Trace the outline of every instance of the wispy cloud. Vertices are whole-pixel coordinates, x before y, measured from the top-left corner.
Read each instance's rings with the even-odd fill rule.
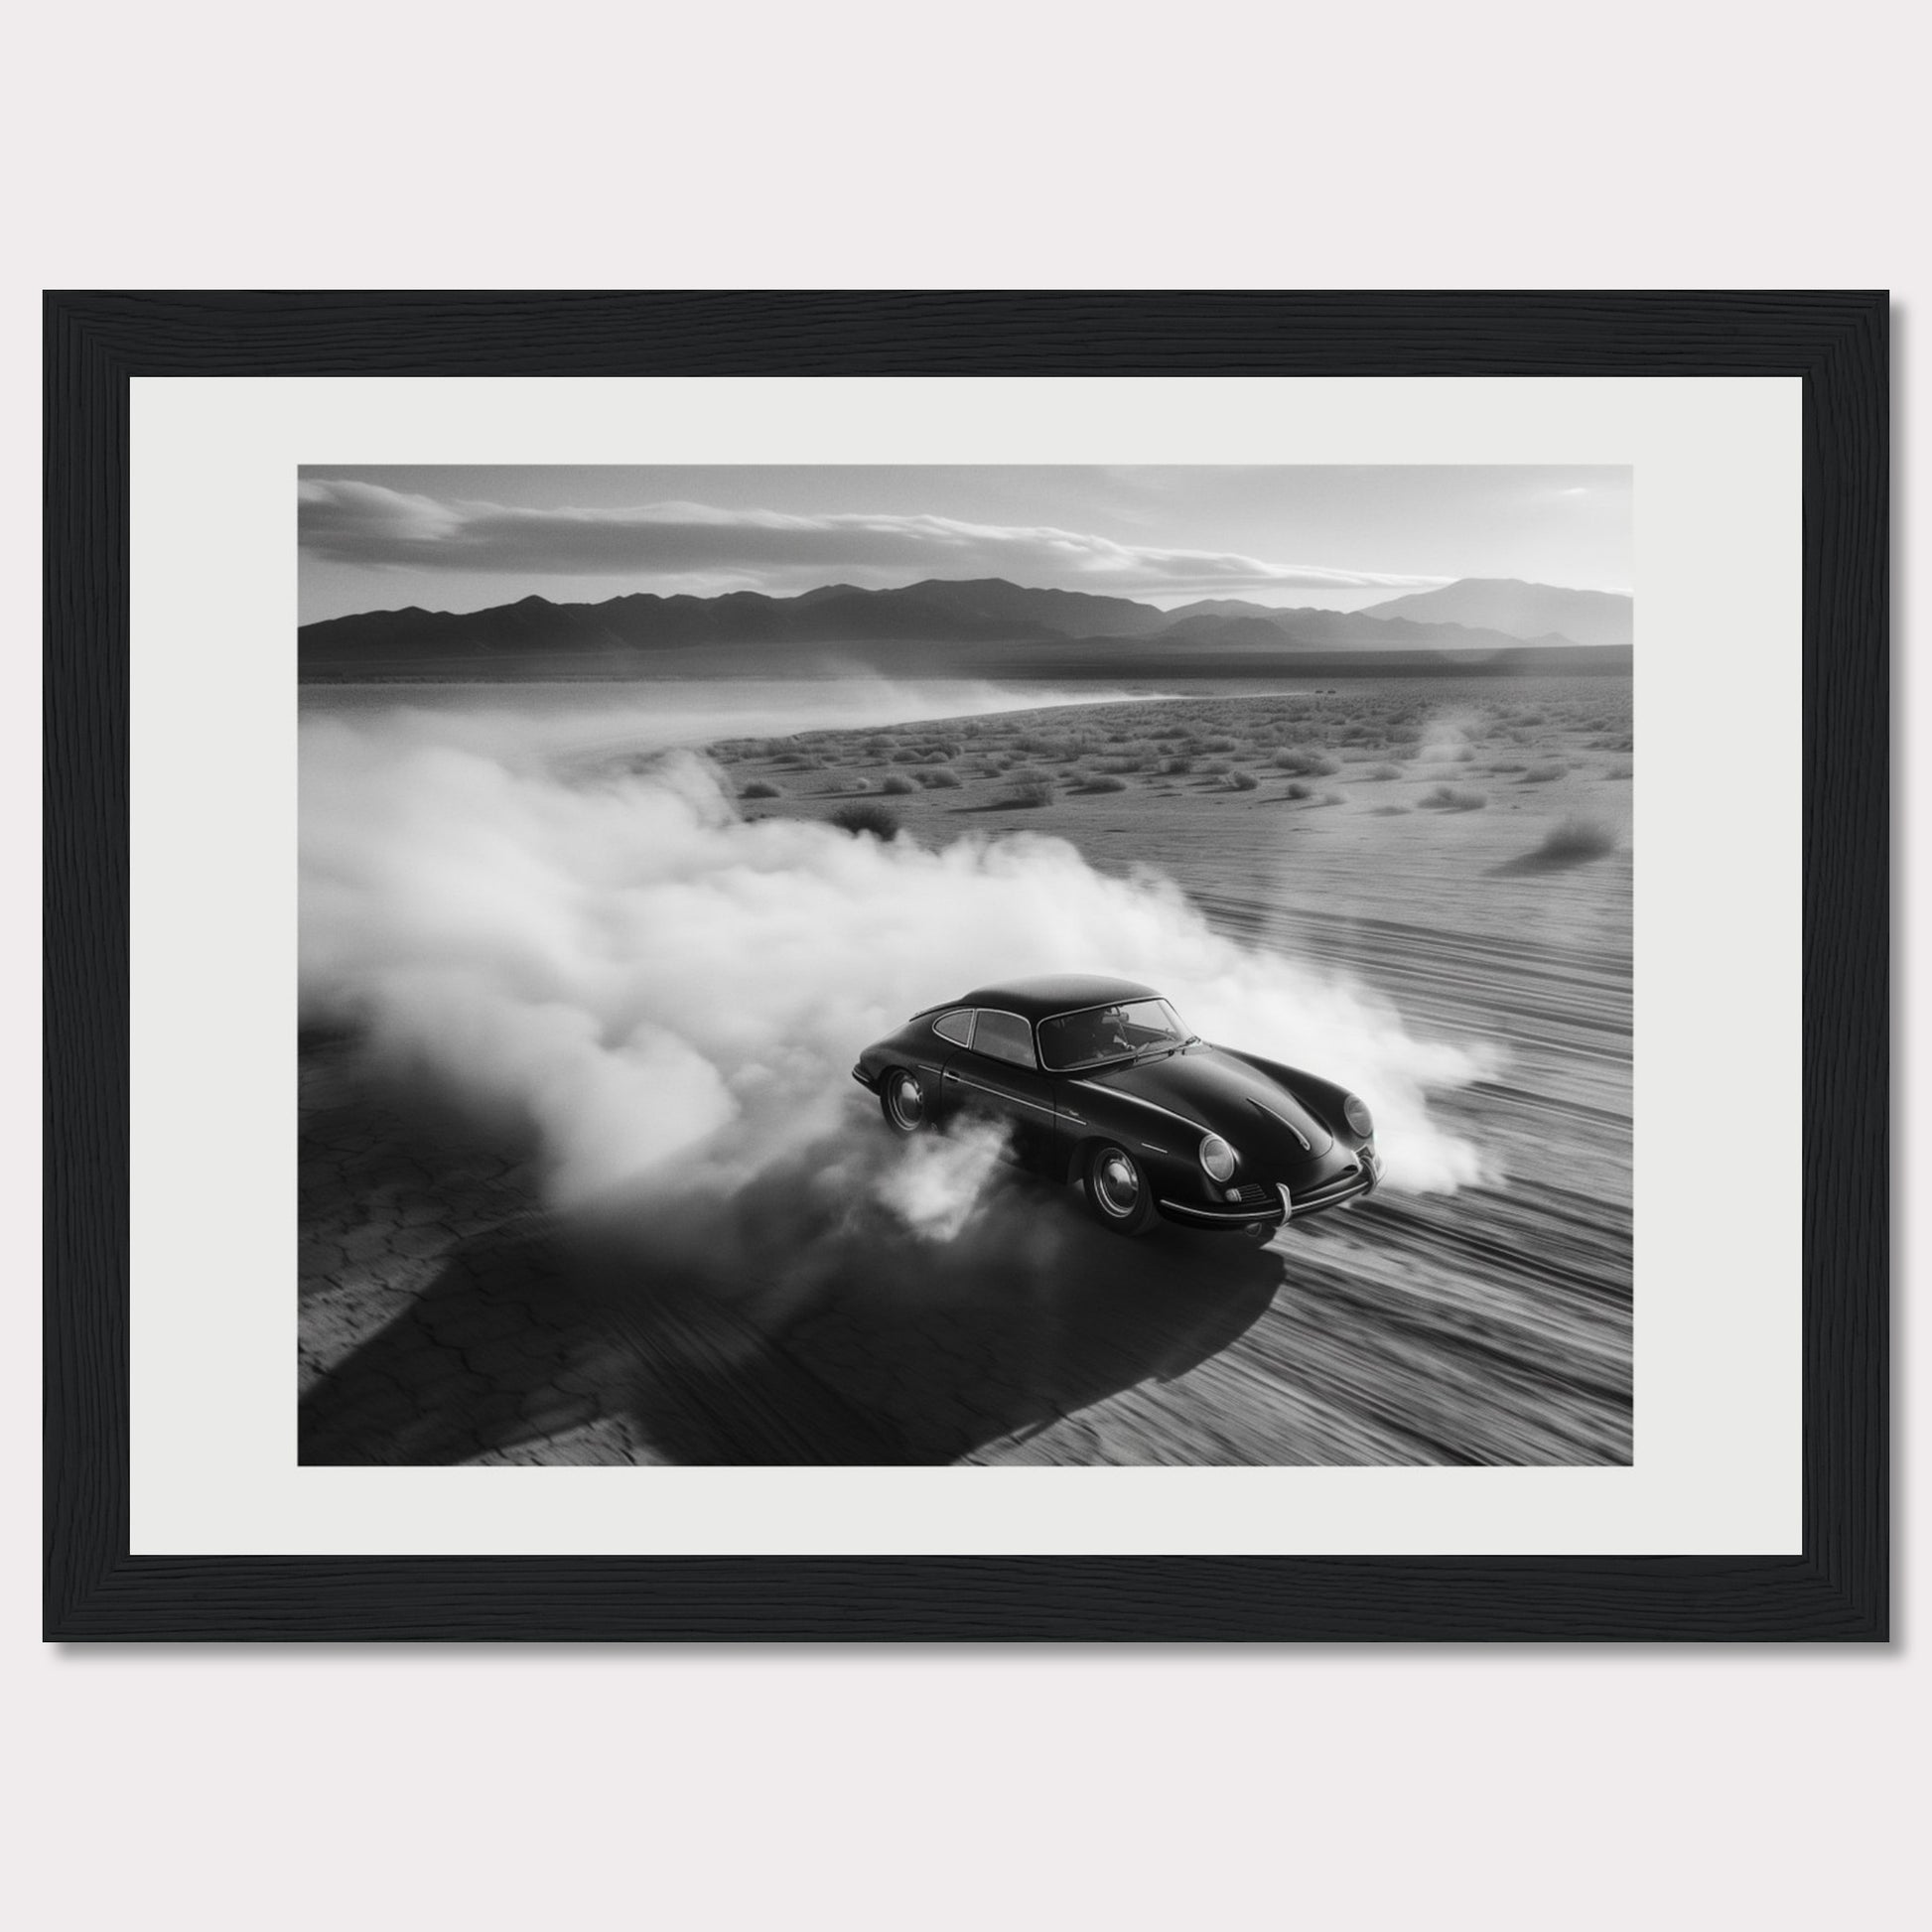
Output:
[[[778,591],[803,589],[840,577],[875,587],[921,578],[999,576],[1030,584],[1139,596],[1280,590],[1422,589],[1446,579],[1267,560],[1237,553],[1122,543],[1097,534],[1048,526],[1005,526],[923,514],[798,514],[667,500],[619,509],[525,508],[405,493],[364,482],[308,480],[300,484],[301,543],[315,557],[365,567],[399,566],[451,572],[613,577],[685,588],[708,577]]]

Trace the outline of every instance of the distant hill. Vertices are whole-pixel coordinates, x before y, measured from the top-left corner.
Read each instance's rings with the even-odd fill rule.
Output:
[[[1372,606],[1355,615],[1432,623],[1455,623],[1499,632],[1522,639],[1543,639],[1555,634],[1579,644],[1627,644],[1633,641],[1633,600],[1627,595],[1557,587],[1509,579],[1463,579],[1437,590],[1403,596]]]
[[[1416,621],[1408,619],[1314,609],[1276,609],[1229,600],[1214,600],[1169,612],[1169,623],[1156,634],[1164,641],[1186,642],[1217,649],[1243,648],[1376,651],[1430,649],[1479,650],[1508,648],[1528,640],[1551,647],[1567,647],[1573,640],[1561,634],[1540,634],[1531,638],[1469,623]]]
[[[1198,642],[1227,648],[1248,644],[1280,649],[1294,641],[1287,627],[1272,617],[1201,614],[1181,619],[1163,627],[1158,634],[1169,642]]]
[[[808,669],[829,658],[895,668],[983,670],[986,649],[1004,646],[1003,658],[1069,645],[1158,644],[1169,662],[1193,651],[1216,657],[1308,651],[1496,651],[1529,642],[1561,651],[1579,639],[1552,623],[1535,630],[1512,629],[1444,608],[1432,619],[1416,608],[1466,587],[1457,586],[1354,613],[1276,609],[1235,600],[1204,600],[1172,613],[1127,599],[1018,586],[1001,579],[935,580],[881,592],[834,584],[789,599],[743,591],[712,598],[632,594],[594,604],[557,604],[538,596],[476,613],[451,614],[414,607],[328,620],[300,628],[299,661],[303,677],[415,676],[476,678],[651,674],[664,669],[690,676],[710,652],[729,657],[738,674]],[[1503,587],[1560,599],[1593,599],[1601,595],[1520,585]],[[1540,606],[1521,599],[1510,615],[1521,623]]]
[[[1058,590],[1022,587],[1001,579],[961,581],[927,580],[899,592],[858,593],[883,600],[915,599],[920,607],[943,611],[976,624],[1001,622],[1044,627],[1064,635],[1138,635],[1165,628],[1173,614],[1127,599]]]
[[[1166,615],[1171,622],[1182,621],[1198,617],[1258,617],[1265,620],[1276,620],[1292,614],[1276,608],[1238,599],[1204,599],[1169,610]]]

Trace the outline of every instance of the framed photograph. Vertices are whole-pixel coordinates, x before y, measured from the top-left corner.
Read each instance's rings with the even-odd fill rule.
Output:
[[[1081,1641],[1882,1641],[1887,1631],[1887,308],[1883,294],[57,294],[47,298],[48,1636],[58,1639]]]

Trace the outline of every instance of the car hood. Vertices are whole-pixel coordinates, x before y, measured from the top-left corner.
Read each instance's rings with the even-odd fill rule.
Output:
[[[1327,1152],[1334,1142],[1328,1128],[1285,1087],[1240,1059],[1203,1043],[1162,1057],[1094,1070],[1074,1076],[1093,1085],[1132,1096],[1181,1116],[1225,1137],[1239,1150],[1271,1154],[1286,1167]]]

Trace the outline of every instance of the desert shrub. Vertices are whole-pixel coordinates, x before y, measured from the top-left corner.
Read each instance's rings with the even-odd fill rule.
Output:
[[[1412,808],[1402,805],[1386,804],[1372,808],[1372,815],[1380,816],[1407,815]]]
[[[1527,783],[1549,782],[1565,776],[1569,767],[1563,761],[1547,761],[1531,765],[1525,773],[1522,782]]]
[[[898,749],[892,754],[892,761],[897,763],[910,763],[919,761],[922,755],[917,751],[910,749]]]
[[[1632,776],[1632,768],[1627,764],[1611,766],[1605,770],[1604,777],[1610,780],[1629,780]]]
[[[1124,778],[1108,775],[1098,775],[1090,779],[1078,789],[1086,793],[1114,793],[1126,790],[1127,786]]]
[[[1325,806],[1335,806],[1345,803],[1345,797],[1343,793],[1336,791],[1328,791],[1323,794],[1321,802]]]
[[[781,795],[778,787],[765,781],[754,781],[741,788],[740,796],[744,799],[770,799]]]
[[[1322,754],[1302,749],[1294,749],[1277,753],[1272,761],[1277,768],[1302,776],[1331,776],[1340,769],[1339,760]]]
[[[1253,773],[1243,770],[1233,770],[1227,774],[1227,788],[1234,791],[1247,792],[1257,789],[1260,782]]]
[[[1194,767],[1193,759],[1186,756],[1173,756],[1166,759],[1163,762],[1161,768],[1164,775],[1184,775],[1192,771]]]
[[[829,822],[840,829],[856,835],[871,835],[884,841],[893,839],[898,833],[899,823],[896,814],[886,806],[869,801],[844,805],[832,814]]]
[[[1364,775],[1368,780],[1385,781],[1397,779],[1402,776],[1401,766],[1388,762],[1379,762],[1369,767]]]
[[[1198,770],[1202,776],[1217,777],[1226,776],[1231,768],[1226,759],[1212,759],[1198,765]]]
[[[1213,755],[1233,753],[1236,749],[1236,741],[1227,737],[1214,737],[1203,741],[1199,748],[1202,752]]]
[[[1009,799],[1010,804],[1029,808],[1044,806],[1052,800],[1054,790],[1052,781],[1043,774],[1023,772],[1015,776]]]
[[[1491,763],[1489,767],[1490,773],[1498,775],[1506,775],[1526,772],[1529,767],[1521,760],[1504,760]]]
[[[1313,796],[1313,786],[1297,779],[1287,786],[1285,795],[1290,799],[1304,800]]]
[[[1534,855],[1539,860],[1563,863],[1573,863],[1603,856],[1615,850],[1618,842],[1616,831],[1603,822],[1581,816],[1567,817],[1550,830]]]
[[[1433,790],[1417,802],[1425,809],[1460,812],[1485,808],[1488,800],[1485,794],[1467,789],[1438,784]]]
[[[1191,735],[1187,728],[1179,725],[1170,725],[1152,731],[1148,736],[1155,741],[1171,741],[1187,739]]]
[[[1104,773],[1119,775],[1137,773],[1145,768],[1148,761],[1145,758],[1137,756],[1123,756],[1105,759],[1098,768]]]
[[[959,787],[960,779],[952,769],[944,765],[929,767],[916,773],[917,782],[926,789],[950,789]]]
[[[880,786],[880,791],[887,795],[906,795],[912,793],[915,789],[913,782],[905,776],[895,773],[887,777]]]

